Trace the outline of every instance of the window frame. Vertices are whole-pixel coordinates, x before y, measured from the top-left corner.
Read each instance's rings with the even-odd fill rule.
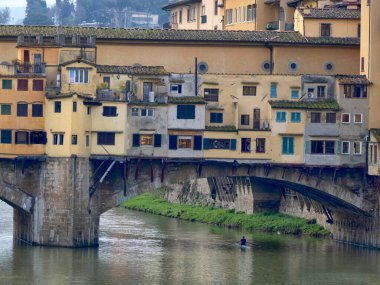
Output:
[[[5,116],[13,115],[12,114],[12,104],[3,103],[1,104],[0,105],[0,115]],[[7,107],[7,112],[4,113],[4,108]],[[8,111],[9,109],[9,113]]]
[[[219,88],[204,88],[204,94],[203,96],[205,101],[210,102],[219,102]]]
[[[17,79],[17,91],[28,91],[28,79]]]
[[[354,141],[353,144],[353,155],[362,155],[363,153],[363,145],[361,141]],[[360,152],[357,153],[355,149],[355,145],[358,144],[359,144],[359,148]]]
[[[287,119],[286,116],[287,118],[287,112],[285,111],[276,111],[276,123],[286,123]]]
[[[284,136],[283,138],[282,136],[282,155],[294,155],[295,153],[295,146],[294,148],[295,142],[295,137],[288,136]],[[286,142],[286,147],[285,144],[285,140]],[[293,143],[290,143],[291,142]],[[287,151],[284,151],[285,150]]]
[[[16,116],[19,117],[28,117],[28,103],[24,102],[19,102],[21,103],[17,103],[16,112]]]
[[[290,122],[293,123],[301,123],[302,121],[302,113],[300,112],[291,112],[291,118]],[[297,115],[297,117],[294,117],[294,115]]]
[[[348,155],[351,153],[350,148],[350,143],[351,145],[350,141],[341,141],[341,154]],[[347,144],[347,152],[344,151],[345,148],[344,147],[345,144]]]
[[[356,124],[363,124],[363,114],[359,113],[355,113],[353,116],[353,123]],[[356,121],[356,116],[357,116],[360,115],[360,121]]]
[[[320,124],[322,121],[322,113],[320,112],[310,112],[310,123],[315,124]],[[318,120],[314,120],[316,119],[315,117],[317,114],[319,119]]]
[[[69,71],[69,83],[72,84],[81,84],[86,85],[84,84],[89,84],[89,68],[70,68]]]
[[[320,23],[320,36],[323,37],[331,37],[332,33],[332,24],[330,23]]]
[[[333,112],[326,112],[326,124],[336,124],[337,122],[337,113]],[[332,117],[335,119],[333,121],[335,122],[332,122],[327,118]]]
[[[97,135],[97,145],[101,145],[114,146],[116,145],[116,133],[114,132],[98,132]]]
[[[43,117],[44,115],[43,109],[43,104],[41,103],[32,103],[32,117]]]
[[[245,96],[257,96],[257,85],[243,85],[242,95]],[[251,91],[255,91],[253,92],[251,94]]]
[[[249,126],[250,124],[250,115],[248,114],[241,114],[240,121],[240,125],[245,126]],[[244,117],[244,121],[243,119]]]
[[[350,124],[351,122],[351,114],[349,113],[342,113],[341,116],[341,123],[344,124]],[[343,119],[345,115],[348,115],[348,121],[344,121]]]
[[[61,113],[62,111],[62,105],[61,101],[54,101],[54,113]]]

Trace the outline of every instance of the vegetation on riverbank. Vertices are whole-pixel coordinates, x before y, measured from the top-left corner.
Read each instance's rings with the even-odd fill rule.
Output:
[[[233,210],[226,209],[178,204],[171,203],[150,193],[145,193],[122,204],[122,206],[126,208],[164,216],[168,217],[177,218],[189,221],[200,222],[222,226],[240,228],[246,230],[258,230],[268,232],[279,232],[285,234],[305,235],[321,237],[330,235],[329,231],[318,225],[313,221],[308,221],[303,219],[275,213],[257,213],[253,214],[237,213]]]

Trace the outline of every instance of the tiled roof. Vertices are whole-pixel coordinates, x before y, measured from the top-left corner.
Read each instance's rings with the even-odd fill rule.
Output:
[[[169,74],[165,69],[163,66],[118,66],[102,65],[98,65],[97,68],[97,73],[120,74],[142,75],[167,75]]]
[[[368,85],[372,83],[367,79],[367,78],[365,75],[338,75],[336,76],[339,83],[340,84],[351,84]]]
[[[319,19],[355,19],[359,20],[361,15],[361,14],[360,10],[332,8],[316,9],[298,8],[299,12],[301,13],[304,18]]]
[[[65,62],[61,63],[62,67],[63,66],[69,65],[73,63],[77,63],[82,62],[92,66],[96,66],[97,65],[93,62],[85,59],[81,59],[82,58],[78,59],[72,60]]]
[[[248,31],[194,30],[155,29],[134,29],[112,28],[76,27],[62,27],[61,29],[65,36],[79,36],[84,37],[95,36],[98,42],[103,41],[119,40],[132,41],[189,42],[240,43],[263,44],[270,43],[274,44],[311,45],[350,45],[359,46],[360,42],[359,38],[309,37],[304,37],[299,32],[289,31],[285,32],[273,31]],[[0,38],[15,38],[19,35],[28,35],[32,36],[43,35],[47,37],[53,37],[57,35],[57,27],[51,26],[22,26],[0,25]]]
[[[319,110],[325,109],[332,110],[338,110],[340,109],[338,104],[335,100],[323,101],[300,101],[274,100],[270,100],[269,103],[273,109],[303,109],[314,110],[312,109]]]
[[[215,131],[228,132],[232,132],[237,131],[236,127],[232,125],[228,125],[224,126],[206,126],[205,129],[207,131]]]
[[[265,0],[264,3],[267,4],[275,4],[280,3],[280,0]]]
[[[170,10],[175,7],[179,6],[192,4],[195,3],[199,3],[202,1],[200,0],[168,0],[168,3],[161,8],[164,10]]]
[[[189,96],[173,97],[169,96],[168,99],[168,103],[171,104],[206,104],[205,100],[203,98],[196,96]]]

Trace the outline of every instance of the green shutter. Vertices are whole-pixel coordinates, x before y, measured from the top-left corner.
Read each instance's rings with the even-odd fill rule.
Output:
[[[305,154],[310,154],[311,152],[311,142],[307,140],[305,140]]]
[[[288,138],[289,140],[289,154],[294,154],[294,137],[290,137]]]
[[[273,83],[271,83],[270,93],[270,97],[273,98],[277,98],[277,84]]]
[[[341,154],[342,152],[342,141],[336,141],[336,152],[337,154]]]
[[[282,140],[282,154],[288,154],[287,151],[288,138],[287,137],[283,137]]]
[[[177,135],[169,135],[169,149],[172,150],[176,150],[177,148]]]
[[[231,139],[231,144],[230,149],[232,150],[236,150],[236,147],[237,143],[236,139]]]
[[[209,145],[210,143],[208,138],[204,138],[203,141],[203,149],[207,150],[211,147]]]
[[[196,150],[202,150],[202,136],[194,136],[194,145],[193,149]]]
[[[162,139],[161,134],[154,134],[154,147],[161,147],[161,146],[162,142],[161,144]]]
[[[140,145],[140,134],[133,134],[133,147],[139,147]]]

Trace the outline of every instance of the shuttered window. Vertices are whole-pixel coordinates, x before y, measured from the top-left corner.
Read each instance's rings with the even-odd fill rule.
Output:
[[[161,134],[154,134],[154,147],[161,147],[162,143],[162,138]]]
[[[20,117],[27,117],[28,115],[28,104],[26,103],[18,103],[17,106],[17,116]]]
[[[28,80],[26,79],[18,79],[17,82],[17,90],[20,91],[28,91]]]
[[[282,154],[289,155],[295,154],[294,153],[294,137],[283,137],[282,140]]]
[[[175,135],[169,135],[169,149],[172,150],[176,150],[177,148],[177,138],[179,138]]]
[[[299,112],[291,112],[291,122],[294,123],[300,123],[301,121],[301,113]]]
[[[132,143],[133,147],[139,147],[140,145],[140,135],[138,134],[133,134],[133,139]]]
[[[32,117],[43,117],[43,105],[41,104],[32,104]]]
[[[277,83],[271,83],[270,88],[270,98],[277,98]]]
[[[1,130],[0,133],[0,140],[1,144],[12,144],[12,130]]]
[[[12,88],[12,80],[7,79],[3,79],[2,82],[2,89],[5,90],[11,90]]]
[[[195,119],[195,105],[177,105],[177,119]]]
[[[280,123],[285,122],[286,122],[286,112],[276,112],[276,122],[282,122]]]
[[[33,80],[33,89],[31,90],[36,91],[43,91],[43,80]]]
[[[210,115],[210,123],[223,123],[223,113],[219,113],[211,112]]]
[[[99,132],[98,135],[97,140],[97,144],[100,145],[115,145],[115,133],[113,132]]]
[[[197,150],[202,150],[202,136],[194,136],[194,148],[192,149]]]

